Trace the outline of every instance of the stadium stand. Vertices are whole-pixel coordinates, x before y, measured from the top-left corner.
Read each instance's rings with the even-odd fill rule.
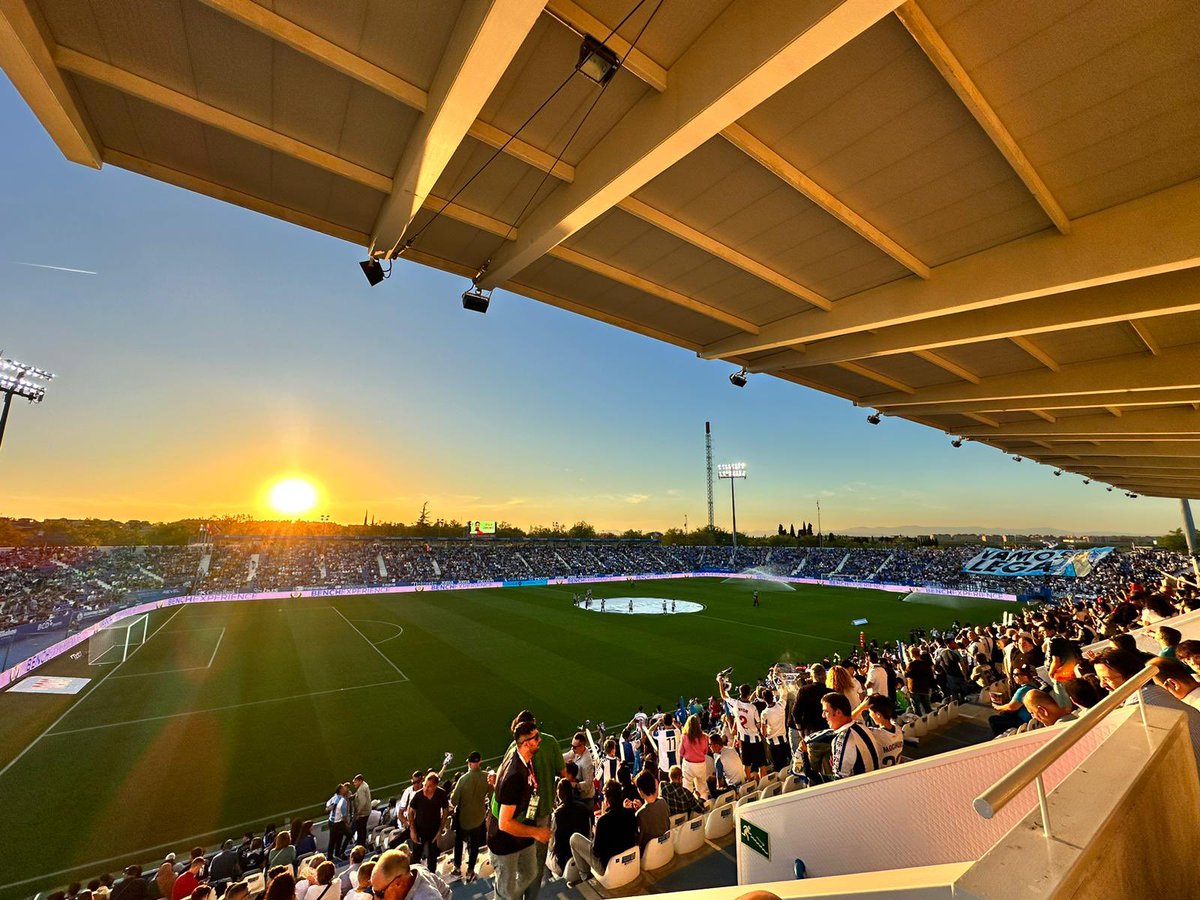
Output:
[[[1185,559],[1160,552],[1140,551],[1112,556],[1093,571],[1088,589],[1039,607],[1017,606],[1004,622],[960,626],[944,633],[914,629],[909,643],[865,646],[856,659],[827,658],[797,666],[776,666],[747,688],[764,725],[754,734],[733,719],[743,710],[700,697],[679,698],[678,720],[695,717],[703,731],[738,747],[747,765],[744,779],[708,754],[708,790],[696,794],[698,810],[673,815],[667,833],[618,845],[608,835],[604,857],[581,871],[568,865],[560,892],[588,880],[592,896],[644,886],[695,863],[728,840],[737,823],[749,819],[784,822],[835,816],[871,827],[871,810],[913,794],[990,778],[1062,734],[1062,726],[1121,687],[1109,671],[1123,652],[1134,669],[1173,655],[1200,672],[1200,590],[1189,579],[1160,577]],[[535,564],[570,573],[686,563],[701,567],[712,549],[613,544],[446,545],[263,541],[233,542],[217,551],[216,585],[237,588],[259,563],[260,584],[302,580],[323,569],[325,578],[382,577],[409,564],[408,573],[439,569],[454,576],[491,577]],[[1016,807],[996,824],[974,819],[923,825],[920,853],[908,842],[885,853],[834,837],[818,847],[817,876],[928,866],[940,876],[964,876],[966,868],[939,869],[969,851],[980,854],[1023,813]],[[270,893],[279,873],[261,847],[287,848],[291,838],[305,850],[284,875],[319,888],[330,882],[328,825],[296,820],[245,834],[239,846],[214,848],[204,859],[218,896],[247,884],[251,897]],[[750,549],[738,554],[764,571],[847,570],[860,579],[883,567],[894,577],[950,576],[972,550],[868,551],[861,554]],[[134,572],[143,568],[179,578],[198,557],[193,548],[134,554],[70,548],[23,553],[34,578],[64,577],[68,586],[103,574],[141,584]],[[591,749],[571,748],[569,758],[599,752],[610,735],[621,743],[619,775],[606,793],[606,808],[636,809],[653,791],[631,789],[635,761],[658,760],[654,736],[665,713],[608,730],[581,731]],[[413,790],[373,803],[364,846],[334,861],[349,893],[360,865],[408,842]],[[437,838],[438,865],[418,876],[436,893],[448,898],[452,884],[492,878],[496,864],[486,849],[470,872],[453,866],[454,818]],[[1180,668],[1144,689],[1147,705],[1200,718],[1187,696],[1191,676]],[[121,881],[97,877],[88,897],[155,896],[155,866],[130,865]],[[1065,782],[1076,762],[1123,726],[1105,719],[1046,775],[1052,784]],[[973,755],[937,756],[937,735],[949,732],[967,707],[974,709]],[[747,753],[755,738],[778,738],[779,723],[792,760],[775,770]],[[586,834],[596,809],[575,784],[558,801],[582,806],[586,820],[574,829]],[[955,830],[959,849],[941,856],[927,848],[944,846],[946,826]],[[765,710],[776,695],[786,703],[786,716],[774,723]],[[1005,718],[992,741],[981,717],[992,711]],[[498,805],[485,800],[492,837],[498,827]],[[606,767],[593,765],[599,783],[607,779]],[[846,782],[834,792],[806,789]],[[456,771],[445,784],[450,791],[464,773]],[[930,712],[912,701],[927,693]],[[717,693],[732,689],[719,673]],[[512,750],[497,767],[502,778]],[[499,773],[488,771],[489,793]],[[923,660],[930,683],[920,680]],[[564,748],[548,750],[555,761]],[[643,771],[661,777],[650,764]]]

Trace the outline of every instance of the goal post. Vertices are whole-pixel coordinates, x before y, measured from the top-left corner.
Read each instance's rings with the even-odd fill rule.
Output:
[[[93,665],[123,662],[139,646],[147,640],[148,614],[143,614],[125,622],[118,623],[97,632],[89,639],[88,650],[88,664]]]

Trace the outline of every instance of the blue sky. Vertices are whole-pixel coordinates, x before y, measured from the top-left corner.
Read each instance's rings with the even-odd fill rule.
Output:
[[[349,523],[369,509],[380,518],[412,521],[426,499],[434,517],[504,519],[521,526],[587,520],[601,527],[651,529],[705,523],[704,421],[713,421],[716,461],[746,461],[750,478],[738,484],[738,526],[755,533],[813,518],[820,499],[825,530],[902,524],[1028,526],[1157,534],[1179,526],[1176,501],[1126,498],[975,445],[954,451],[941,433],[892,419],[875,428],[848,402],[761,375],[740,391],[726,381],[733,367],[516,296],[498,293],[486,317],[461,310],[463,280],[405,262],[384,285],[369,289],[357,265],[362,249],[110,167],[98,172],[66,162],[9,83],[0,82],[0,350],[60,375],[40,407],[15,406],[0,456],[0,512],[9,515],[163,519],[243,512],[262,515],[264,489],[277,477],[301,474],[320,487],[319,512]],[[729,527],[728,484],[717,483],[716,522]],[[97,272],[89,276],[17,264],[55,265]]]

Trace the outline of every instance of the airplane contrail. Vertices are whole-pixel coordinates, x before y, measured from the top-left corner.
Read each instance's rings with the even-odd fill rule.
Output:
[[[73,273],[89,275],[98,275],[98,272],[94,271],[71,268],[49,265],[24,262],[17,262],[15,261],[11,264]]]

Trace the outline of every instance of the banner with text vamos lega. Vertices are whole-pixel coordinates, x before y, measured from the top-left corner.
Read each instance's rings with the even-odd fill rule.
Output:
[[[1113,546],[1086,550],[1064,549],[1015,550],[997,548],[984,550],[964,564],[962,571],[970,574],[1013,577],[1022,576],[1038,576],[1083,577],[1089,574],[1096,563],[1113,551]]]

